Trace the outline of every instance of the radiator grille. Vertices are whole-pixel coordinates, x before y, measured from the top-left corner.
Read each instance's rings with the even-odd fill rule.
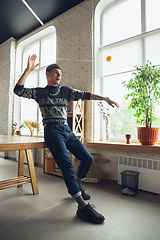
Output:
[[[137,171],[140,173],[139,176],[139,189],[156,193],[160,194],[160,160],[141,158],[129,156],[124,156],[120,155],[118,159],[118,183],[121,184],[121,172],[125,171],[123,170],[128,170]]]
[[[125,165],[127,166],[131,166],[140,168],[144,168],[154,170],[160,171],[160,161],[151,159],[138,158],[132,157],[123,156],[119,156],[119,164]]]

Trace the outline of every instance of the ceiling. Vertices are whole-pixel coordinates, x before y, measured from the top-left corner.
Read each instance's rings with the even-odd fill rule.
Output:
[[[11,37],[13,37],[17,40],[25,35],[30,32],[41,26],[41,24],[33,15],[22,1],[23,0],[1,0],[0,3],[0,44],[1,44],[5,41]],[[40,19],[44,24],[61,14],[65,12],[75,6],[84,1],[85,0],[25,0],[27,3]]]

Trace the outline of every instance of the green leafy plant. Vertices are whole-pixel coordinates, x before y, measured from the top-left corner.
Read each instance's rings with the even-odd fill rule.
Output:
[[[142,124],[147,127],[151,127],[153,121],[157,119],[156,118],[154,114],[155,104],[159,102],[160,94],[160,67],[158,67],[154,65],[149,61],[147,61],[146,64],[140,67],[135,66],[135,72],[133,72],[134,77],[127,82],[125,81],[121,83],[127,88],[132,91],[131,92],[124,96],[127,101],[130,97],[132,99],[128,108],[131,109],[135,109],[135,113],[134,116],[137,117],[136,123],[138,123]]]
[[[25,123],[24,122],[20,124],[19,128],[18,125],[18,123],[16,121],[13,125],[12,123],[13,129],[17,130],[16,129],[18,128],[20,130],[26,127]]]
[[[13,129],[15,129],[16,131],[18,124],[16,121],[13,125],[12,123]]]

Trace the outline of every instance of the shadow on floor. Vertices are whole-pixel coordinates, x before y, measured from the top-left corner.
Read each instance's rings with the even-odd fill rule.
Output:
[[[115,194],[122,195],[122,186],[120,185],[115,181],[107,179],[102,179],[98,186],[97,187],[102,190],[107,192]],[[160,203],[160,195],[159,195],[155,193],[145,191],[141,190],[138,190],[138,193],[134,196],[125,195],[123,194],[124,196],[129,197],[135,198],[147,201],[157,202]]]

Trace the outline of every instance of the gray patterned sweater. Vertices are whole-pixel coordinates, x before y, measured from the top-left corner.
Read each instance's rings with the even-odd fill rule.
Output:
[[[25,88],[24,86],[20,85],[16,85],[14,89],[14,93],[20,97],[29,98],[29,99],[33,99],[38,103],[42,116],[43,120],[43,125],[45,126],[48,124],[53,123],[53,125],[68,125],[67,120],[67,102],[80,100],[90,100],[90,93],[70,88],[71,87],[63,86],[59,85],[55,87],[51,86],[47,86],[43,88],[39,87],[35,88]]]

